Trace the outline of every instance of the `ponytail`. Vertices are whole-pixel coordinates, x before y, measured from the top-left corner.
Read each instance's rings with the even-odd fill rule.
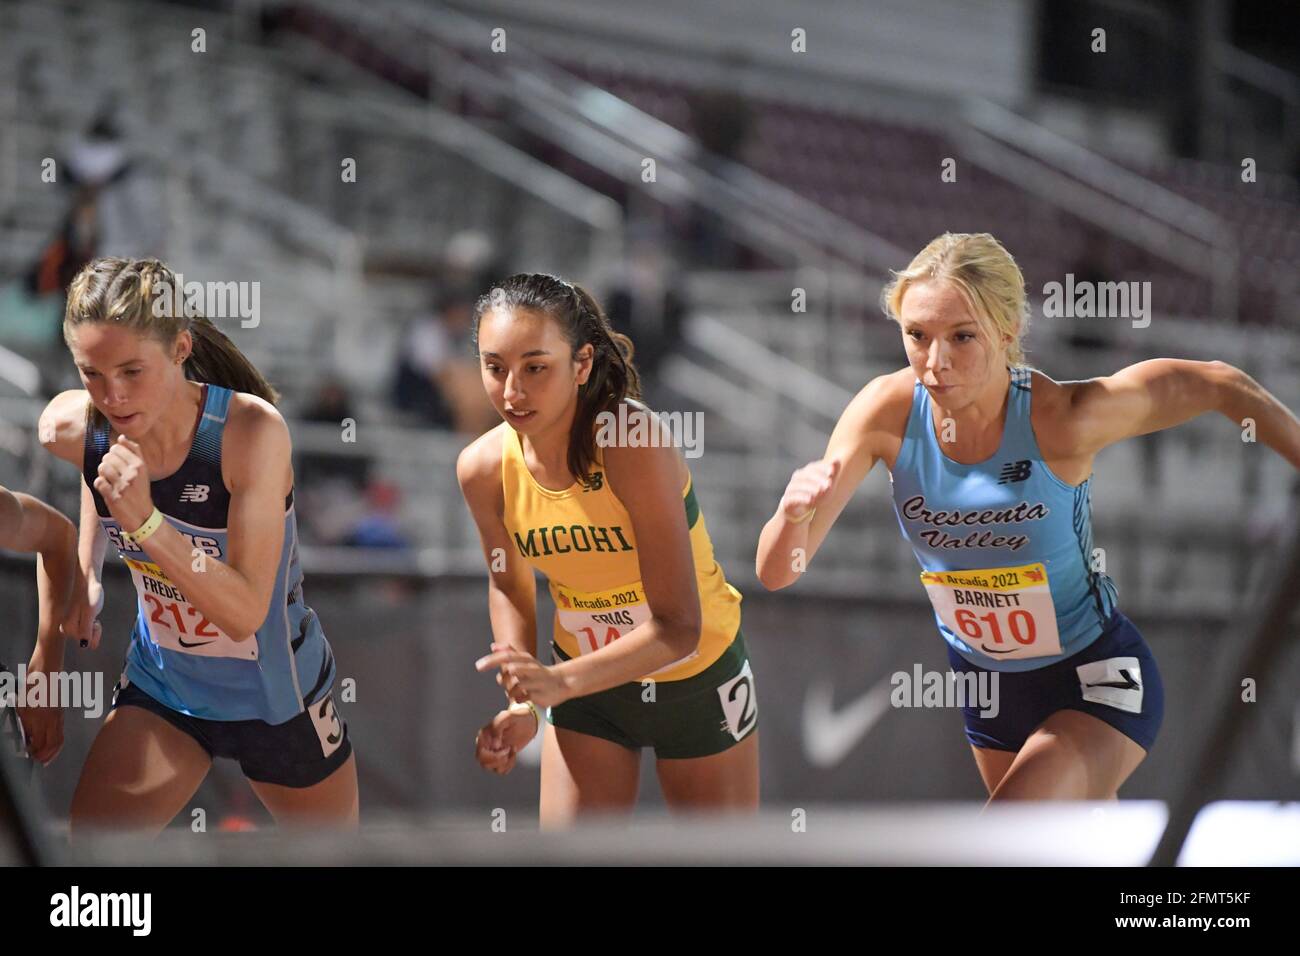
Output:
[[[568,467],[585,489],[590,485],[589,472],[596,459],[596,419],[601,412],[612,411],[626,398],[639,399],[641,395],[640,377],[632,361],[634,346],[628,336],[613,329],[600,306],[586,290],[575,284],[573,288],[580,305],[580,327],[589,329],[594,353],[591,371],[586,382],[579,387],[578,405],[570,435],[567,457]]]
[[[185,376],[193,381],[210,383],[241,392],[251,393],[273,405],[278,403],[279,393],[252,364],[226,335],[205,317],[194,317],[188,328],[193,340],[192,351],[184,365]]]

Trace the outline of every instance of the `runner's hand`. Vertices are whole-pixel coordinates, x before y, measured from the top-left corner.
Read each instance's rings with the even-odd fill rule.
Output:
[[[780,510],[788,521],[798,521],[803,518],[821,502],[832,489],[841,468],[839,460],[817,460],[797,470],[793,474],[780,502]]]

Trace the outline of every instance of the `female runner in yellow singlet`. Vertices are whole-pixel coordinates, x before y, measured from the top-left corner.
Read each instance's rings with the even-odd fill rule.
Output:
[[[494,641],[478,670],[499,669],[497,679],[513,703],[479,732],[476,757],[486,769],[507,773],[546,715],[542,748],[540,816],[542,827],[563,826],[585,811],[629,810],[637,797],[641,747],[654,747],[660,784],[670,809],[756,809],[758,798],[757,708],[752,674],[740,628],[740,597],[717,564],[685,461],[661,422],[641,402],[629,339],[615,332],[589,293],[550,275],[514,275],[479,300],[475,310],[475,334],[485,388],[504,422],[465,448],[458,461],[458,480],[479,531],[490,570],[489,609]],[[556,611],[551,665],[538,661],[534,568],[546,575]],[[622,422],[626,432],[610,439],[610,426]]]

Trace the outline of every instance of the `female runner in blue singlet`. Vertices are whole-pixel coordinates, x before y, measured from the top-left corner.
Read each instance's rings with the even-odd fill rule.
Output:
[[[989,234],[944,234],[933,241],[887,286],[881,298],[890,317],[900,324],[909,367],[871,381],[851,402],[833,432],[824,458],[797,470],[760,538],[756,566],[763,585],[773,590],[793,584],[877,459],[889,469],[900,528],[915,552],[953,670],[968,688],[987,671],[997,672],[998,708],[963,707],[967,737],[991,799],[1110,799],[1151,749],[1163,718],[1163,689],[1155,661],[1143,637],[1117,607],[1115,585],[1094,566],[1089,491],[1094,455],[1109,444],[1178,425],[1204,412],[1218,411],[1235,423],[1253,419],[1259,439],[1300,469],[1300,421],[1248,375],[1225,363],[1162,359],[1141,362],[1105,378],[1060,383],[1025,365],[1020,345],[1028,315],[1023,276],[1011,255]],[[790,556],[802,548],[802,566]]]
[[[41,418],[41,443],[82,471],[81,565],[87,581],[71,626],[84,642],[98,643],[101,564],[109,540],[131,573],[138,597],[138,615],[111,711],[88,755],[71,807],[71,831],[108,827],[159,831],[189,802],[216,756],[237,760],[259,799],[280,823],[355,827],[359,813],[352,743],[333,703],[334,659],[317,617],[305,602],[298,554],[290,439],[270,385],[210,320],[187,315],[174,273],[157,260],[100,259],[88,265],[70,285],[63,332],[86,389],[65,392],[53,399]]]

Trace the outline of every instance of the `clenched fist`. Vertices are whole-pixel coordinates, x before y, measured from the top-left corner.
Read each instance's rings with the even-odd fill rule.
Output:
[[[781,500],[780,507],[783,514],[789,521],[798,521],[802,519],[821,502],[833,487],[841,468],[839,460],[817,460],[794,472]]]
[[[140,445],[120,434],[101,461],[94,487],[104,499],[112,515],[127,533],[135,531],[150,517],[154,509],[148,472]]]

